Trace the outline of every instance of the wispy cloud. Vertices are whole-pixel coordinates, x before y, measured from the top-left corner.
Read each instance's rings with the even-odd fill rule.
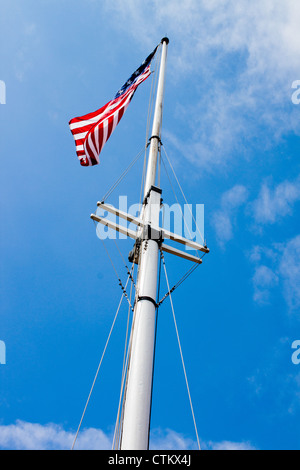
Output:
[[[62,426],[52,423],[44,425],[17,420],[15,424],[0,426],[0,448],[16,450],[70,450],[74,439],[75,433],[69,431],[65,431]],[[91,428],[87,429],[83,429],[76,442],[76,449],[85,449],[89,450],[96,449],[102,450],[111,448],[111,439],[102,431],[98,429]]]
[[[300,41],[300,5],[292,0],[277,3],[270,0],[253,1],[213,0],[209,2],[202,0],[189,0],[183,3],[179,0],[143,2],[117,0],[113,2],[106,0],[105,6],[118,20],[118,28],[123,24],[137,42],[150,47],[164,35],[171,37],[170,58],[168,65],[169,80],[179,86],[193,86],[194,94],[192,102],[178,102],[178,127],[186,130],[180,135],[173,135],[172,143],[184,149],[183,155],[207,172],[222,167],[232,160],[233,153],[240,158],[244,153],[249,154],[247,147],[254,145],[252,137],[259,143],[257,150],[271,146],[287,132],[296,132],[299,136],[300,130],[297,107],[291,105],[291,84],[298,78],[298,66],[300,59],[300,51],[297,45]]]
[[[233,238],[233,230],[234,222],[236,215],[238,209],[243,205],[244,205],[248,197],[248,191],[243,185],[237,185],[232,188],[224,193],[221,198],[220,209],[216,211],[212,218],[212,223],[214,227],[216,232],[216,236],[220,246],[224,247],[225,243]]]
[[[30,22],[26,22],[26,20],[20,21],[20,28],[19,33],[22,37],[22,42],[20,47],[14,59],[14,63],[15,75],[18,81],[23,82],[33,67],[33,53],[39,53],[40,49],[40,40],[37,27],[35,23]]]
[[[273,188],[271,188],[269,183],[265,182],[262,186],[257,199],[251,203],[252,210],[254,219],[257,224],[273,224],[277,222],[285,216],[292,215],[293,209],[293,205],[300,200],[300,176],[295,181],[291,182],[286,180]]]
[[[12,450],[67,450],[71,449],[75,434],[72,432],[64,430],[62,426],[53,423],[44,425],[17,420],[15,424],[5,425],[0,425],[0,448]],[[197,445],[194,440],[172,430],[168,429],[166,430],[154,430],[151,435],[151,444],[150,448],[153,450],[190,450],[197,449]],[[87,428],[82,430],[77,439],[75,448],[85,450],[111,450],[112,437],[99,429],[91,428]],[[203,449],[228,450],[250,450],[254,448],[248,443],[237,443],[226,441],[219,443],[203,443]]]
[[[286,243],[282,251],[282,255],[279,267],[279,272],[283,280],[284,288],[284,296],[291,310],[297,310],[300,306],[300,235],[299,235]]]
[[[238,210],[244,206],[244,214],[248,216],[249,224],[249,228],[251,228],[251,218],[253,221],[256,235],[261,235],[263,226],[280,223],[283,218],[289,216],[293,216],[295,204],[300,201],[300,175],[294,181],[286,180],[273,186],[270,181],[263,182],[256,198],[249,201],[249,192],[245,186],[238,184],[222,194],[220,202],[220,209],[216,211],[212,218],[212,223],[215,229],[217,238],[221,244],[233,238],[234,220]],[[249,254],[251,261],[256,261],[261,259],[262,254],[275,256],[274,250],[256,245]],[[278,244],[276,250],[278,252]]]
[[[236,442],[227,441],[223,441],[219,443],[210,443],[210,448],[213,450],[225,450],[230,451],[237,450],[235,451],[246,450],[255,450],[255,447],[252,446],[250,442],[240,442],[242,443]]]
[[[274,409],[276,409],[278,414],[285,418],[292,415],[297,416],[300,410],[300,375],[296,367],[291,374],[291,370],[287,365],[291,358],[292,351],[291,346],[292,341],[290,337],[281,337],[276,341],[273,337],[272,344],[269,348],[262,352],[259,366],[252,375],[247,378],[248,386],[254,401],[262,401],[269,404],[266,411],[266,419],[269,412],[271,421],[274,417]]]
[[[253,297],[254,301],[260,304],[264,304],[269,303],[270,290],[278,284],[279,280],[278,275],[274,272],[268,267],[264,265],[260,265],[255,269],[255,273],[253,277],[254,294]]]
[[[150,448],[153,450],[163,449],[166,450],[190,450],[197,449],[197,445],[196,441],[170,429],[164,430],[156,429],[151,432]]]
[[[252,280],[253,282],[254,294],[253,299],[260,304],[264,304],[269,302],[274,288],[278,285],[282,286],[281,292],[286,302],[290,312],[296,313],[300,306],[300,235],[298,235],[285,243],[275,244],[270,248],[266,248],[262,246],[255,246],[249,254],[249,259],[255,266],[255,272]]]

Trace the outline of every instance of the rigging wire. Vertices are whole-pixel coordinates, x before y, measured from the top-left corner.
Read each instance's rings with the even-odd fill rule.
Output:
[[[121,425],[122,417],[122,402],[123,390],[126,374],[127,365],[128,361],[128,354],[129,350],[128,339],[129,328],[130,316],[131,309],[129,307],[128,310],[127,323],[126,332],[124,350],[123,362],[122,373],[120,393],[118,409],[116,422],[113,439],[112,449],[117,449],[120,441]],[[132,292],[133,288],[133,284],[131,284],[130,295],[130,302],[131,300]],[[131,339],[131,334],[130,337]]]
[[[133,270],[134,272],[134,262],[132,265],[131,271],[129,271],[129,269],[127,265],[123,255],[120,249],[116,240],[117,239],[113,239],[116,246],[118,252],[123,262],[128,275],[130,276],[130,279],[135,288],[136,287],[134,279],[132,273]]]
[[[122,410],[120,420],[120,424],[118,440],[120,446],[121,445],[123,428],[124,412],[126,396],[127,392],[128,378],[128,374],[130,366],[132,348],[133,332],[135,328],[136,326],[137,328],[136,321],[136,312],[134,312],[133,315],[131,330],[130,336],[127,353],[126,364],[126,373],[124,377],[123,386],[124,388],[122,406]],[[136,288],[136,299],[138,295]],[[121,392],[122,394],[122,389]]]
[[[160,306],[169,295],[174,292],[174,290],[178,287],[195,271],[200,265],[201,264],[195,263],[173,287],[166,293],[162,299],[158,301],[158,307],[160,307]]]
[[[165,149],[163,145],[163,149],[166,157],[173,173],[180,190],[183,197],[188,207],[190,213],[197,229],[199,233],[204,244],[205,244],[205,241],[203,236],[197,224],[196,220],[188,203],[185,195],[177,177],[174,169],[169,158]],[[169,180],[170,182],[170,179]]]
[[[188,232],[191,239],[193,238],[188,226],[185,220],[183,212],[181,206],[179,202],[174,188],[169,175],[163,158],[161,160],[163,164],[166,174],[173,192],[174,196],[179,207],[184,224],[187,229]],[[196,255],[199,259],[200,257],[200,256],[197,250],[196,251]]]
[[[111,257],[105,245],[104,241],[100,236],[99,238],[103,245],[107,255],[115,273],[122,291],[125,297],[128,302],[131,309],[133,312],[133,308],[127,294],[126,287],[124,287],[122,282],[119,276]],[[134,280],[132,276],[132,272],[134,267],[134,263],[133,262],[131,270],[130,272],[128,268],[123,257],[115,240],[114,240],[119,251],[121,255],[125,265],[126,270],[127,268],[127,273],[132,283],[134,283]],[[97,222],[93,220],[95,227],[96,225],[96,233],[97,231]]]
[[[103,360],[109,341],[117,318],[121,307],[124,295],[124,292],[121,296],[119,304],[109,333],[103,352],[99,362],[93,382],[83,411],[77,431],[72,445],[71,450],[73,450],[80,430],[90,399],[97,379]],[[128,276],[125,287],[126,288],[130,278]]]
[[[101,202],[105,202],[107,199],[112,193],[124,178],[127,174],[129,171],[139,159],[143,153],[144,151],[144,146],[138,153],[136,156],[115,182],[103,197]]]
[[[171,294],[170,292],[170,302],[176,333],[179,348],[181,359],[187,389],[190,405],[196,436],[199,450],[201,450],[201,448],[198,433],[197,428],[194,411],[189,387],[186,370],[183,356],[181,344],[175,315],[174,307]],[[170,290],[169,281],[168,279],[165,262],[164,256],[162,250],[161,251],[162,263],[163,263],[164,271],[167,285],[169,292]]]

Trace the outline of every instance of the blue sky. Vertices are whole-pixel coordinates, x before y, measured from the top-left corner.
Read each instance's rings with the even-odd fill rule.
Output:
[[[300,365],[292,364],[292,343],[300,338],[299,310],[300,306],[300,167],[299,160],[300,106],[292,102],[292,83],[300,78],[299,26],[300,6],[295,2],[247,1],[180,1],[97,0],[2,1],[0,20],[0,79],[6,83],[6,105],[0,105],[1,143],[1,286],[0,340],[6,343],[6,365],[0,364],[0,448],[70,448],[121,294],[114,272],[89,217],[96,204],[144,144],[151,79],[139,87],[128,110],[102,152],[100,166],[83,169],[78,163],[68,120],[92,111],[105,104],[164,36],[170,37],[167,70],[162,139],[188,200],[193,204],[205,204],[205,237],[211,251],[202,264],[173,295],[176,314],[202,449],[300,449]],[[196,448],[196,439],[168,301],[160,309],[154,384],[151,444],[153,448]],[[110,448],[118,403],[127,310],[125,303],[110,342],[78,439],[78,448]],[[138,202],[142,164],[140,160],[109,201],[115,205],[118,194],[127,194],[132,203]],[[171,284],[188,268],[190,263],[168,257],[166,261]],[[113,241],[108,245],[123,280],[127,277]],[[166,177],[162,176],[164,202],[175,203]],[[131,248],[131,241],[118,242],[125,257]]]

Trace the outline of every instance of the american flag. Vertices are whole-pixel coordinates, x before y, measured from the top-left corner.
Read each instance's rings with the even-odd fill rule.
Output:
[[[157,48],[149,55],[141,65],[131,76],[120,89],[112,100],[96,111],[85,115],[71,119],[69,123],[70,128],[75,140],[76,150],[77,155],[82,166],[91,166],[99,163],[99,156],[105,143],[108,139],[120,121],[132,98],[137,88],[143,81],[147,79],[150,74],[150,64],[156,52]]]

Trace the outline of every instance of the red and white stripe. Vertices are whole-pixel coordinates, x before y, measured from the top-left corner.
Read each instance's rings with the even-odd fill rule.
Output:
[[[123,94],[111,101],[95,112],[70,120],[69,125],[75,140],[76,152],[82,166],[91,166],[99,163],[99,156],[105,143],[108,139],[120,121],[132,98],[139,84],[146,80],[150,74],[150,64],[141,75],[137,79]]]

